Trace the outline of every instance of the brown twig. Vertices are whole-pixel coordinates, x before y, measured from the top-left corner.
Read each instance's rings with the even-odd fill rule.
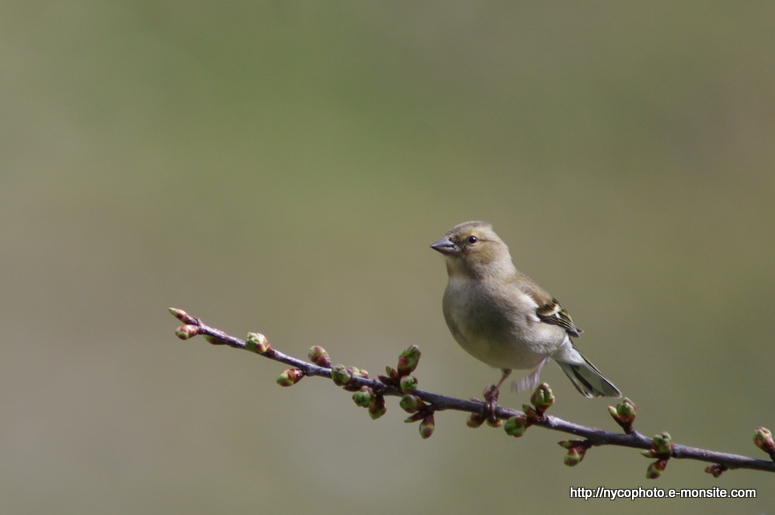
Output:
[[[579,424],[543,413],[555,400],[547,385],[541,385],[532,398],[536,409],[526,406],[524,412],[496,405],[494,412],[497,419],[514,421],[523,428],[515,434],[506,426],[507,433],[520,437],[526,427],[532,425],[581,437],[586,440],[564,440],[559,443],[569,451],[570,460],[566,459],[566,464],[574,465],[581,461],[585,451],[591,447],[609,445],[641,449],[646,457],[659,458],[649,468],[649,478],[659,477],[669,458],[694,460],[711,463],[705,470],[717,477],[727,469],[747,469],[775,472],[775,461],[719,452],[672,443],[667,432],[650,438],[632,429],[632,422],[635,417],[634,405],[627,399],[617,408],[609,408],[614,419],[626,432],[622,434]],[[424,403],[407,421],[423,420],[420,433],[425,439],[433,433],[433,412],[449,410],[467,412],[484,422],[485,402],[455,398],[418,389],[406,390],[402,379],[414,370],[419,354],[417,349],[414,366],[402,369],[399,360],[399,371],[392,370],[393,377],[382,376],[374,380],[354,367],[331,366],[327,356],[315,360],[318,364],[302,360],[273,349],[262,335],[253,333],[247,341],[232,336],[220,330],[206,325],[201,320],[175,308],[170,308],[170,312],[185,324],[177,330],[178,338],[185,339],[201,334],[212,344],[252,351],[292,367],[278,382],[288,387],[305,376],[333,377],[335,382],[349,391],[356,392],[362,391],[381,399],[385,396],[405,397],[409,394],[418,398]],[[763,451],[774,454],[768,447],[769,443],[762,444],[762,430],[769,434],[765,428],[758,428],[756,443]],[[549,404],[536,404],[536,395],[541,393],[545,396],[551,396]],[[384,399],[381,400],[381,412],[371,415],[376,419],[384,413]],[[542,388],[548,391],[538,392]]]

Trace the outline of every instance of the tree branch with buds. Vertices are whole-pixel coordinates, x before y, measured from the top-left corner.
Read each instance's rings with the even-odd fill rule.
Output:
[[[674,443],[668,432],[649,438],[633,429],[637,411],[636,405],[626,398],[615,407],[609,406],[608,410],[614,420],[622,429],[623,434],[578,424],[545,413],[556,401],[548,384],[542,383],[531,396],[531,406],[523,405],[523,411],[497,406],[490,412],[486,407],[486,403],[477,399],[465,400],[420,390],[414,373],[422,353],[414,344],[400,354],[397,368],[387,367],[386,374],[372,379],[366,370],[338,364],[333,365],[327,352],[320,346],[311,347],[308,362],[285,354],[273,348],[265,336],[259,333],[251,333],[243,340],[211,327],[180,309],[170,308],[170,313],[185,324],[176,330],[176,335],[184,341],[200,334],[210,343],[249,351],[290,366],[277,377],[277,384],[287,387],[294,385],[306,376],[318,376],[332,379],[333,383],[351,393],[356,405],[367,409],[371,419],[380,418],[387,410],[385,398],[391,396],[400,397],[399,406],[410,415],[404,422],[420,422],[419,431],[422,438],[429,438],[435,430],[435,412],[448,410],[468,412],[467,426],[476,428],[486,423],[493,427],[503,427],[508,436],[521,437],[529,427],[536,426],[573,435],[579,438],[562,440],[558,444],[567,451],[564,463],[573,467],[582,461],[587,451],[592,447],[609,445],[639,449],[645,457],[657,460],[649,465],[646,476],[651,480],[660,477],[670,459],[687,459],[711,463],[704,470],[716,477],[728,470],[741,468],[771,472],[775,472],[775,443],[769,429],[760,426],[754,433],[754,444],[769,456],[769,460],[713,451]]]

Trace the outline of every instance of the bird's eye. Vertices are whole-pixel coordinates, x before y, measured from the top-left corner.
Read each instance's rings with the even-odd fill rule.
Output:
[[[478,240],[478,238],[476,236],[472,235],[470,236],[469,236],[467,240],[469,244],[473,244],[477,242]]]

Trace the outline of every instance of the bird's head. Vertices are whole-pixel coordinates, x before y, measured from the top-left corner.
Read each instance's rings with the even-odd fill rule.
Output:
[[[444,238],[432,244],[431,248],[445,255],[447,259],[447,267],[450,277],[457,274],[463,274],[473,277],[514,273],[514,269],[508,247],[493,230],[490,223],[478,221],[472,221],[457,225],[447,232]]]

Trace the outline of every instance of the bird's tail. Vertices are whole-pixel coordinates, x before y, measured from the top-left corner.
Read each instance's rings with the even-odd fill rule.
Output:
[[[583,358],[583,364],[577,364],[560,361],[556,361],[562,370],[568,377],[579,392],[583,395],[588,398],[601,396],[618,398],[622,396],[620,391],[600,373],[598,369],[579,353],[577,354]]]

